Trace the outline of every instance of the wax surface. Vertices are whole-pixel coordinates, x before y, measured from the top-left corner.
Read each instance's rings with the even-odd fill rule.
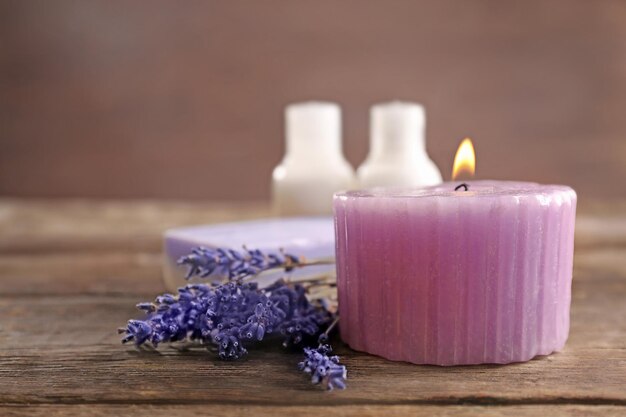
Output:
[[[459,182],[418,189],[379,189],[338,193],[334,199],[338,282],[341,337],[353,348],[388,358],[420,364],[444,365],[519,362],[560,350],[568,339],[576,194],[571,188],[563,186],[491,181],[472,181],[468,191],[453,191]]]
[[[165,282],[169,290],[174,290],[186,283],[184,277],[186,269],[176,265],[176,261],[182,256],[189,254],[192,248],[200,246],[211,248],[221,247],[239,249],[244,245],[252,249],[260,249],[264,251],[277,251],[282,249],[297,256],[303,256],[308,259],[324,259],[334,257],[335,245],[334,241],[333,222],[332,217],[303,217],[301,218],[280,218],[197,226],[178,228],[167,230],[164,236],[164,251],[165,255],[164,270]],[[295,269],[290,275],[297,277],[302,275],[326,272],[332,270],[332,266],[316,266],[300,269]],[[273,276],[265,276],[270,281]]]

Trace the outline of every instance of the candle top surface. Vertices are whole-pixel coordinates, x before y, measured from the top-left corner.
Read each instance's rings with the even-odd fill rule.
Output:
[[[562,185],[546,185],[530,182],[498,181],[487,180],[478,180],[474,181],[462,181],[446,182],[435,186],[421,187],[383,187],[361,190],[353,190],[335,193],[334,199],[371,198],[377,199],[398,198],[419,198],[430,197],[463,198],[471,196],[478,197],[493,197],[504,196],[517,197],[543,195],[558,193],[571,193],[575,196],[575,191],[570,187]],[[460,185],[465,183],[467,190]]]

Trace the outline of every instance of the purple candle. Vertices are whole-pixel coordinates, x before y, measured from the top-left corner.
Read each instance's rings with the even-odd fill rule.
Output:
[[[379,189],[338,193],[334,199],[338,290],[342,339],[353,348],[390,359],[422,364],[446,365],[519,362],[562,349],[568,337],[576,198],[574,190],[565,186],[515,182],[472,181],[455,192],[458,182],[418,189]]]

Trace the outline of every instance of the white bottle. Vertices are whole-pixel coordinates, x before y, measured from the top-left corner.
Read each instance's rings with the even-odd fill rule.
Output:
[[[420,104],[404,102],[391,102],[374,105],[370,112],[370,151],[367,158],[358,169],[357,173],[361,188],[367,188],[381,186],[422,186],[435,185],[442,182],[440,171],[427,155],[425,147],[425,114],[424,109]]]
[[[341,145],[341,113],[338,104],[323,102],[308,102],[289,105],[285,110],[286,152],[283,161],[273,170],[272,194],[274,210],[280,216],[301,215],[332,215],[332,197],[334,192],[354,188],[356,184],[354,169],[343,156]]]

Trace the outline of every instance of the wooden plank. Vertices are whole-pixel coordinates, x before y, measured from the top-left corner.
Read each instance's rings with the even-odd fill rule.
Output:
[[[576,219],[576,246],[579,248],[596,247],[607,247],[626,246],[626,220],[626,209],[620,212],[616,211],[609,214],[603,215],[598,214],[590,215],[583,213],[578,215]]]
[[[247,360],[236,362],[221,362],[202,348],[182,353],[166,346],[158,351],[137,351],[131,347],[119,345],[119,337],[114,330],[135,314],[132,305],[139,300],[131,296],[0,297],[0,315],[3,319],[0,335],[0,403],[81,403],[85,402],[182,404],[191,403],[301,405],[330,404],[561,404],[585,404],[626,405],[626,393],[623,388],[626,380],[626,306],[623,301],[626,290],[626,280],[609,275],[599,275],[594,279],[575,282],[570,339],[564,352],[521,364],[443,368],[392,362],[373,356],[353,351],[335,341],[338,351],[349,370],[349,390],[322,396],[295,367],[301,356],[299,352],[286,352],[267,344],[252,351]]]
[[[167,349],[162,352],[137,353],[106,346],[93,345],[62,349],[42,348],[3,352],[2,365],[3,373],[0,403],[23,404],[72,404],[95,403],[148,404],[249,404],[283,405],[350,404],[371,405],[386,404],[443,405],[466,404],[489,405],[552,404],[580,404],[625,405],[623,364],[626,359],[623,349],[570,349],[559,355],[507,367],[481,366],[470,368],[440,368],[388,362],[379,358],[350,351],[342,347],[337,350],[349,370],[349,389],[341,392],[322,393],[295,369],[301,355],[261,350],[253,351],[245,362],[221,362],[201,351],[182,354]]]
[[[132,201],[48,200],[24,200],[0,198],[0,254],[19,254],[101,252],[157,252],[161,251],[162,233],[168,228],[189,225],[245,220],[272,216],[268,204],[263,202],[251,203],[192,203]],[[577,219],[576,244],[579,249],[606,247],[626,247],[626,203],[617,202],[609,206],[598,204],[581,207]]]
[[[137,314],[132,306],[163,291],[160,269],[160,245],[162,229],[176,225],[260,217],[268,210],[240,205],[114,202],[26,202],[0,199],[0,399],[0,415],[46,414],[59,415],[85,414],[95,404],[94,413],[111,414],[135,403],[132,412],[193,414],[207,410],[216,415],[297,413],[321,412],[331,415],[374,415],[384,412],[393,415],[419,415],[423,409],[433,413],[460,413],[488,415],[528,415],[546,411],[556,415],[623,413],[626,399],[623,387],[626,382],[626,267],[626,233],[620,232],[623,218],[619,209],[603,206],[584,209],[592,222],[579,221],[575,262],[571,335],[564,352],[522,364],[448,368],[430,367],[391,362],[354,351],[334,340],[337,350],[349,368],[349,390],[327,394],[317,391],[295,368],[301,353],[287,352],[266,344],[253,351],[247,360],[234,363],[222,362],[201,348],[183,352],[165,346],[158,351],[139,351],[120,344],[115,329]],[[608,217],[608,223],[594,220]]]
[[[95,294],[136,294],[145,297],[151,297],[165,290],[162,279],[162,259],[160,253],[131,251],[125,252],[69,252],[4,254],[0,253],[0,295],[12,295]],[[577,250],[574,260],[574,281],[593,280],[600,274],[609,274],[626,279],[626,247],[596,249],[590,248]]]
[[[574,274],[575,280],[582,279],[593,279],[597,275],[599,271],[626,279],[626,247],[607,247],[603,248],[591,248],[584,250],[580,249],[575,251],[574,262]]]
[[[0,295],[39,294],[105,294],[118,293],[150,295],[163,290],[159,255],[163,230],[169,227],[193,223],[206,223],[269,215],[267,208],[262,202],[256,205],[197,203],[115,202],[65,201],[0,199]],[[608,206],[597,204],[584,209],[591,214],[579,216],[575,262],[575,280],[592,279],[600,269],[626,277],[626,245],[622,245],[620,239],[626,239],[626,230],[622,232],[619,225],[626,224],[626,218],[619,204]],[[596,224],[605,225],[596,230]],[[608,219],[614,222],[602,223]]]
[[[133,201],[46,200],[23,200],[2,198],[0,202],[0,253],[18,254],[22,253],[95,252],[119,252],[138,251],[159,252],[161,248],[163,231],[169,228],[188,225],[245,220],[271,216],[267,203],[224,203],[220,202],[200,203],[192,203]]]
[[[146,297],[151,297],[165,290],[162,278],[162,258],[160,254],[151,253],[119,252],[85,253],[76,253],[0,254],[0,295],[44,295],[67,294],[140,294]]]
[[[214,417],[234,417],[238,416],[273,417],[287,415],[291,417],[318,416],[357,417],[376,417],[380,416],[395,417],[405,416],[418,417],[443,416],[474,416],[497,417],[513,416],[524,417],[535,417],[539,415],[547,415],[552,417],[569,416],[589,416],[620,417],[626,414],[626,406],[552,405],[490,406],[474,406],[394,405],[389,406],[371,405],[345,405],[300,407],[290,406],[208,405],[115,405],[88,404],[90,405],[30,405],[0,406],[0,414],[6,417],[37,416],[53,417],[58,416],[75,417],[88,416],[92,417],[126,415],[132,415],[136,417],[176,417],[207,415]]]

